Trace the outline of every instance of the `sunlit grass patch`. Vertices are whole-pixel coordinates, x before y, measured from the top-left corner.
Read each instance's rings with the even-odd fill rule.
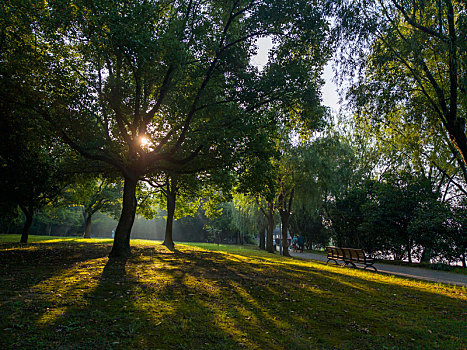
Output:
[[[132,240],[133,256],[126,261],[109,261],[107,256],[111,248],[111,240],[93,239],[89,240],[46,237],[26,245],[5,242],[5,235],[0,237],[0,283],[1,329],[4,335],[0,339],[0,348],[93,348],[230,349],[247,348],[251,349],[366,348],[428,348],[461,349],[467,346],[465,327],[466,288],[407,279],[355,269],[326,265],[320,262],[291,259],[268,253],[251,246],[230,246],[203,244],[178,244],[175,251],[168,250],[158,242]]]

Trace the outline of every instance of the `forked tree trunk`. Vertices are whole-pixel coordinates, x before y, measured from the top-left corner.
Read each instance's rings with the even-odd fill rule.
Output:
[[[274,225],[274,203],[272,202],[268,202],[268,210],[267,214],[268,224],[266,242],[266,251],[271,252],[269,253],[274,253],[273,237]]]
[[[124,183],[123,200],[122,211],[116,230],[112,249],[109,255],[110,258],[127,257],[131,255],[130,244],[130,236],[135,217],[137,203],[136,200],[136,190],[137,180],[125,177]]]
[[[85,230],[84,233],[83,238],[91,238],[91,233],[92,217],[92,213],[88,212],[86,212],[85,226]]]
[[[20,243],[27,243],[28,241],[29,232],[32,224],[33,219],[34,211],[33,209],[26,206],[20,206],[20,207],[24,214],[26,218],[26,220],[23,226],[22,232],[21,235]]]
[[[288,248],[288,243],[287,236],[290,213],[289,211],[281,210],[279,211],[281,218],[281,236],[282,248],[283,256],[290,257],[289,251]]]
[[[174,249],[173,234],[173,223],[176,204],[176,192],[171,188],[167,193],[167,216],[166,225],[165,238],[163,244],[165,246],[172,251]],[[169,190],[169,185],[168,188]]]

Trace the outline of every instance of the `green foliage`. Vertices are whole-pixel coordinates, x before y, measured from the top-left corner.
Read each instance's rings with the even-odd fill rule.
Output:
[[[258,222],[262,217],[262,216],[254,202],[248,200],[249,198],[245,196],[237,194],[231,202],[226,202],[219,205],[220,215],[210,218],[206,226],[206,228],[210,234],[210,238],[212,242],[217,242],[218,240],[222,242],[250,243],[254,242],[256,233],[261,231],[258,226]]]
[[[362,248],[369,252],[391,256],[400,261],[405,256],[410,262],[413,257],[430,262],[431,258],[447,261],[458,261],[463,259],[462,249],[466,246],[462,242],[462,233],[457,230],[453,230],[452,226],[460,227],[458,222],[453,213],[458,210],[439,201],[439,196],[431,181],[423,176],[417,176],[407,173],[387,175],[379,182],[369,180],[353,188],[342,198],[336,201],[329,211],[336,245]],[[454,236],[458,238],[457,244],[453,240]]]
[[[325,226],[323,222],[323,214],[319,211],[311,212],[308,208],[302,207],[296,207],[293,212],[290,223],[290,229],[293,235],[301,235],[305,237],[307,247],[311,249],[322,248],[329,244],[330,236],[329,230]]]
[[[424,162],[435,162],[444,168],[450,153],[460,158],[455,166],[460,170],[465,168],[467,148],[465,129],[465,83],[466,69],[465,2],[456,0],[439,2],[414,1],[410,2],[390,1],[369,2],[363,1],[340,1],[337,5],[337,30],[341,40],[342,76],[348,74],[351,81],[348,98],[358,115],[359,122],[382,138],[376,145],[389,153],[391,147],[410,155],[415,166],[420,166]],[[402,163],[407,155],[400,155]]]
[[[0,136],[2,140],[0,147],[0,201],[5,205],[13,208],[19,205],[26,215],[32,216],[34,212],[57,198],[63,188],[71,179],[69,163],[73,158],[67,148],[61,146],[49,131],[34,121],[34,112],[28,107],[15,105],[10,108],[1,109],[0,116]],[[3,102],[7,102],[9,96],[4,96]]]
[[[319,73],[326,59],[329,49],[325,40],[327,25],[321,15],[321,6],[303,1],[292,7],[284,3],[215,1],[205,4],[199,1],[183,2],[146,2],[132,1],[124,4],[102,1],[91,4],[85,1],[70,2],[57,0],[46,4],[47,15],[42,30],[53,48],[60,47],[61,61],[56,63],[68,79],[77,78],[71,85],[88,87],[88,92],[78,89],[82,95],[63,100],[57,113],[46,113],[68,143],[86,157],[103,161],[119,169],[126,176],[141,178],[148,172],[166,170],[193,172],[227,165],[232,167],[255,137],[257,130],[270,123],[258,110],[263,108],[273,117],[272,106],[288,110],[294,109],[305,120],[317,120],[316,115],[320,114],[317,87],[321,84]],[[261,74],[250,65],[249,60],[255,49],[254,43],[257,37],[274,36],[275,46],[269,65]],[[195,158],[203,159],[196,163],[190,162]],[[78,113],[74,106],[80,106]]]
[[[121,208],[121,198],[123,190],[121,183],[101,177],[88,176],[83,175],[65,189],[62,194],[63,199],[60,205],[69,206],[82,206],[86,215],[92,215],[98,211],[109,214],[112,218],[118,218]]]
[[[53,0],[34,5],[30,14],[18,4],[8,2],[4,5],[6,28],[21,27],[20,42],[2,41],[7,53],[1,61],[17,73],[18,79],[34,96],[34,121],[56,132],[62,141],[85,158],[100,162],[101,171],[117,170],[124,177],[126,193],[123,197],[122,212],[116,234],[116,255],[129,254],[128,239],[136,209],[134,194],[138,182],[155,173],[178,175],[206,173],[211,176],[218,168],[228,174],[240,169],[243,161],[260,149],[265,141],[256,136],[279,123],[315,128],[325,112],[319,104],[320,73],[330,53],[327,22],[320,2],[299,1],[292,6],[286,2],[266,1],[145,1],[133,0],[125,2]],[[262,37],[271,37],[275,44],[268,63],[262,72],[249,63],[256,50],[255,41]],[[19,63],[24,68],[33,62],[35,80],[28,81],[30,72],[26,69],[15,69],[16,50],[27,44]],[[179,208],[179,215],[192,214],[202,201],[187,197],[180,202],[192,204]],[[31,61],[26,54],[33,54],[38,57]],[[140,211],[149,216],[149,206]],[[18,18],[11,14],[20,7]],[[14,101],[15,107],[25,101]]]
[[[79,208],[70,207],[66,208],[62,207],[55,207],[50,205],[43,208],[38,212],[35,218],[36,222],[50,226],[53,225],[71,226],[78,227],[82,227],[83,220],[83,216],[81,210],[76,210]],[[42,232],[40,233],[44,234],[47,232]]]

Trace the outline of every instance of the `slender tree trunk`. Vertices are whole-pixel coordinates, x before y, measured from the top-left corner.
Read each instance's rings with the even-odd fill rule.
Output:
[[[173,234],[173,223],[176,204],[176,192],[168,187],[169,191],[167,191],[167,216],[166,225],[165,238],[163,244],[165,246],[172,251],[174,249]]]
[[[271,252],[269,253],[274,253],[273,237],[274,227],[274,203],[272,202],[268,202],[268,210],[267,214],[268,224],[266,242],[266,251]]]
[[[86,214],[85,226],[85,230],[84,233],[83,238],[91,238],[91,233],[92,217],[92,213],[88,212]]]
[[[423,251],[421,255],[420,262],[423,263],[430,263],[431,257],[431,250],[430,248],[424,247]]]
[[[34,210],[25,206],[20,206],[20,207],[24,214],[26,218],[26,220],[23,226],[22,232],[21,235],[20,243],[27,243],[30,229],[32,224],[34,212]]]
[[[261,250],[265,250],[265,232],[266,230],[263,226],[259,231],[259,247]]]
[[[291,212],[283,210],[280,210],[279,213],[280,213],[281,221],[281,234],[282,248],[283,256],[290,257],[289,251],[288,248],[288,238],[287,240],[288,234],[287,235],[288,230],[290,213]]]
[[[412,244],[411,239],[408,239],[407,244],[407,249],[406,247],[408,258],[409,263],[412,263],[412,256],[411,254],[412,250],[411,248]]]
[[[466,253],[462,254],[462,264],[463,268],[466,268],[467,267],[466,260],[466,254],[464,254]]]
[[[137,180],[125,176],[124,184],[123,199],[122,211],[115,233],[114,241],[112,249],[109,255],[110,258],[127,257],[131,255],[130,244],[130,236],[135,217],[137,204],[136,199],[136,190]]]
[[[404,254],[404,249],[403,245],[399,245],[401,246],[398,246],[398,250],[397,254],[399,255],[396,255],[397,259],[395,260],[401,261],[403,260]]]

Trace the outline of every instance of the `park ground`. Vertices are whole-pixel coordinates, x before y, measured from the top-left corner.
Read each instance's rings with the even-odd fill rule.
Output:
[[[33,236],[29,245],[17,245],[18,236],[0,234],[0,348],[89,349],[103,348],[108,349],[148,348],[161,349],[356,349],[465,349],[467,345],[467,292],[465,287],[421,281],[338,266],[326,265],[322,262],[286,258],[250,247],[179,243],[175,251],[169,251],[158,242],[132,240],[133,256],[127,260],[108,260],[111,240],[61,238]]]

